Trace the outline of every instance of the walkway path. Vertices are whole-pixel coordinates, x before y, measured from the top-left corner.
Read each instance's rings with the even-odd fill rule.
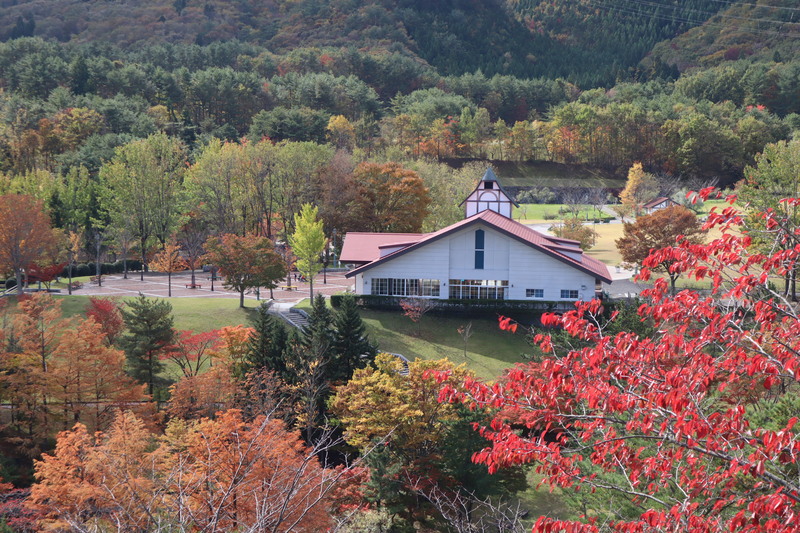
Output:
[[[81,289],[74,290],[72,294],[87,296],[116,296],[127,297],[141,294],[151,297],[168,297],[168,276],[160,273],[144,273],[144,281],[140,281],[140,273],[128,273],[128,279],[124,279],[122,274],[117,274],[102,276],[102,286],[86,282]],[[238,292],[227,290],[219,280],[215,281],[213,292],[207,273],[195,271],[196,282],[201,288],[186,288],[191,282],[191,276],[188,271],[172,275],[172,296],[184,298],[190,297],[217,298],[239,298]],[[346,279],[343,272],[327,273],[327,283],[323,283],[323,273],[318,274],[314,284],[314,294],[321,293],[327,296],[353,288],[353,280]],[[292,281],[296,289],[288,290],[281,288],[273,290],[273,296],[276,303],[294,304],[309,296],[309,283]],[[261,289],[260,299],[268,299],[270,295],[269,289]],[[245,298],[255,300],[258,296],[253,292],[245,294]],[[285,281],[281,286],[286,287]]]

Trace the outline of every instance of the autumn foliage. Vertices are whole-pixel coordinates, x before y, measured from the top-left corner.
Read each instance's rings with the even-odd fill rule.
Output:
[[[57,247],[56,237],[50,226],[50,218],[45,214],[43,203],[30,196],[24,195],[9,194],[0,196],[0,270],[15,272],[18,293],[22,294],[22,280],[23,272],[28,266],[37,262],[47,253]]]
[[[121,312],[121,303],[115,299],[96,297],[89,297],[89,305],[86,311],[86,316],[93,319],[100,325],[108,343],[113,344],[124,328],[124,321]]]
[[[361,220],[354,224],[354,229],[361,231],[404,232],[419,232],[423,221],[428,213],[428,207],[431,202],[429,192],[422,179],[416,172],[405,168],[399,164],[391,162],[382,165],[375,163],[362,163],[357,166],[353,174],[356,191],[356,197],[349,207],[352,212],[361,214]]]
[[[333,487],[344,475],[340,470],[326,470],[318,462],[314,453],[301,442],[298,434],[287,430],[281,421],[262,416],[246,421],[238,410],[228,410],[211,419],[188,422],[175,420],[162,435],[152,434],[142,422],[130,413],[121,413],[107,432],[90,434],[82,424],[60,434],[55,451],[36,462],[37,483],[32,489],[31,506],[47,515],[47,526],[56,529],[80,529],[90,524],[112,527],[127,531],[156,529],[168,523],[191,530],[216,531],[252,530],[257,531],[322,531],[331,525],[329,505]]]
[[[609,509],[607,518],[585,517],[585,522],[539,517],[533,530],[543,532],[612,530],[627,533],[665,531],[799,531],[800,487],[797,483],[797,463],[800,456],[797,397],[800,374],[800,319],[794,306],[770,289],[770,279],[793,267],[800,257],[800,246],[770,254],[751,254],[742,217],[733,207],[712,213],[706,226],[722,228],[722,236],[705,245],[685,240],[672,247],[658,251],[645,260],[644,278],[667,258],[672,261],[671,269],[697,279],[712,279],[713,292],[709,297],[685,290],[672,297],[666,280],[660,279],[646,293],[638,315],[654,324],[656,333],[645,339],[630,331],[608,336],[600,301],[578,303],[575,310],[560,316],[546,314],[542,321],[548,326],[561,328],[586,343],[586,348],[563,352],[547,334],[537,333],[534,339],[549,356],[539,362],[515,366],[494,386],[467,379],[465,393],[447,386],[441,398],[499,410],[492,423],[479,430],[492,444],[473,458],[493,471],[512,465],[531,463],[546,484],[583,491],[623,495],[635,510],[627,515]],[[776,242],[798,242],[795,227],[785,227],[786,220],[768,212],[760,214]],[[500,324],[510,330],[510,320]]]

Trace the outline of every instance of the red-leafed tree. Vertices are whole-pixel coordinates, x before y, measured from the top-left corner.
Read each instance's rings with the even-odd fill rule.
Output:
[[[800,237],[786,219],[770,211],[761,214],[763,228],[777,243],[772,254],[750,253],[751,238],[738,211],[730,207],[709,216],[707,227],[720,227],[723,235],[707,244],[682,243],[654,252],[644,262],[643,278],[666,259],[673,261],[671,269],[697,279],[711,278],[713,289],[710,296],[687,290],[671,296],[668,280],[660,279],[646,293],[637,314],[655,327],[647,338],[625,330],[609,336],[601,302],[578,303],[576,309],[561,316],[545,315],[544,324],[563,329],[583,342],[583,349],[562,350],[546,333],[533,336],[545,352],[556,352],[539,362],[516,366],[493,386],[472,379],[465,383],[466,392],[445,388],[441,398],[498,409],[493,422],[480,430],[491,444],[473,458],[493,470],[531,462],[545,483],[582,492],[621,496],[626,500],[625,513],[618,505],[586,510],[585,522],[539,517],[533,531],[562,532],[746,531],[751,532],[800,531],[800,484],[798,480],[800,433],[795,427],[800,413],[800,315],[796,307],[772,287],[800,258]],[[800,206],[800,199],[783,201]]]
[[[208,332],[195,333],[191,331],[182,330],[177,332],[175,342],[164,353],[163,358],[172,360],[181,370],[185,377],[197,376],[204,368],[210,364],[214,351],[222,345],[219,329]]]
[[[47,265],[37,264],[35,263],[28,266],[26,270],[27,272],[28,283],[36,283],[40,282],[45,284],[48,289],[50,288],[50,283],[56,279],[62,272],[67,263],[59,263]]]
[[[423,316],[432,310],[436,308],[437,304],[436,300],[425,298],[409,298],[400,300],[399,304],[402,310],[404,315],[417,324],[417,336],[421,333],[420,326],[421,328],[420,322]]]
[[[110,346],[114,344],[118,336],[124,330],[124,322],[121,311],[121,302],[110,298],[90,297],[88,306],[86,312],[86,316],[95,320],[101,327],[107,342]]]

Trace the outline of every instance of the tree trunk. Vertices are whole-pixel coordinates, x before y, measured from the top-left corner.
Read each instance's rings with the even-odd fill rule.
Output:
[[[16,286],[17,292],[19,295],[23,294],[23,281],[22,270],[20,269],[15,269]]]
[[[68,266],[68,294],[71,295],[72,293],[72,263],[71,260]]]
[[[240,291],[240,303],[239,307],[242,308],[244,308],[244,289],[243,289],[241,290]]]
[[[140,277],[140,281],[144,281],[144,273],[146,258],[146,243],[147,239],[145,238],[140,239],[141,247],[141,256]]]
[[[171,272],[172,271],[168,272],[168,297],[171,297]]]

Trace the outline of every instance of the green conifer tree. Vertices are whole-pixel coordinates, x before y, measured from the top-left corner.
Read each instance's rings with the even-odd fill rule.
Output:
[[[166,385],[169,381],[158,375],[165,369],[160,357],[174,341],[175,335],[171,305],[163,299],[150,299],[141,294],[138,298],[127,300],[125,307],[120,309],[128,332],[121,338],[120,344],[126,355],[128,373],[135,379],[148,385],[148,393],[152,396]]]
[[[286,348],[288,336],[286,328],[281,321],[269,313],[269,305],[263,304],[257,309],[256,316],[252,323],[255,333],[250,341],[245,371],[267,369],[273,371],[282,379],[286,377],[287,370],[283,355]]]
[[[312,352],[327,359],[332,349],[334,338],[332,324],[333,326],[333,315],[331,311],[327,306],[325,298],[319,293],[312,301],[312,307],[308,317],[308,325],[302,329],[302,339],[307,348]]]
[[[353,295],[346,295],[334,316],[333,323],[333,335],[332,356],[330,376],[332,382],[345,382],[350,379],[354,370],[358,368],[363,368],[374,359],[377,352],[376,346],[370,342],[366,333],[366,327],[362,320]]]

